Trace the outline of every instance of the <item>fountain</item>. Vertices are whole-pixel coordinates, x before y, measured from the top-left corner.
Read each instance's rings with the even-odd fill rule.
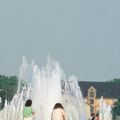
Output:
[[[100,104],[99,115],[99,119],[102,120],[107,120],[105,119],[109,120],[112,120],[111,108],[109,104],[108,106],[103,100],[103,95],[100,100]]]
[[[9,101],[5,101],[5,105],[3,110],[1,111],[0,112],[0,120],[23,120],[22,113],[23,107],[25,102],[28,98],[32,99],[33,103],[32,107],[35,112],[35,120],[50,120],[51,118],[51,113],[54,105],[58,102],[62,103],[64,107],[67,119],[68,120],[87,120],[86,115],[84,108],[84,104],[81,92],[78,85],[77,78],[74,76],[69,77],[69,79],[66,79],[63,71],[60,67],[58,63],[53,60],[54,59],[48,58],[47,66],[40,68],[36,65],[34,61],[32,61],[29,65],[28,63],[25,58],[26,57],[23,57],[23,61],[21,66],[20,69],[19,79],[18,88],[17,92],[10,103],[7,102]]]

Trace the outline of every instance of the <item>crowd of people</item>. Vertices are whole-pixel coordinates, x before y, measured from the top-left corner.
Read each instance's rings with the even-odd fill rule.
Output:
[[[53,108],[53,110],[51,116],[51,120],[66,120],[64,109],[64,108],[61,103],[56,103]],[[24,108],[23,109],[23,120],[33,120],[33,118],[35,114],[35,113],[32,108],[32,100],[30,99],[28,99],[25,104]]]

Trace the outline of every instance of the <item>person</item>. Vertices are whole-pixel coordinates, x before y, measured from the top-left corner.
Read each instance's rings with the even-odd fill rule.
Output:
[[[91,114],[90,120],[94,120],[95,119],[95,115],[96,114],[92,113]]]
[[[95,120],[99,120],[99,113],[96,113],[96,115]]]
[[[32,120],[34,113],[31,106],[32,106],[32,100],[30,99],[29,98],[26,102],[24,107],[23,108],[23,119],[26,120]]]
[[[56,103],[54,106],[51,116],[51,120],[66,120],[64,109],[61,103]]]

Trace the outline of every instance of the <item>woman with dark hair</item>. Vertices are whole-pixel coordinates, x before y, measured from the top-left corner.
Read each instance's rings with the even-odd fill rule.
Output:
[[[61,103],[56,103],[53,109],[51,117],[51,120],[66,120],[65,117],[64,109]]]
[[[26,120],[32,120],[32,118],[34,114],[34,113],[31,106],[32,106],[32,100],[30,99],[28,99],[25,104],[24,108],[23,109],[23,119]]]

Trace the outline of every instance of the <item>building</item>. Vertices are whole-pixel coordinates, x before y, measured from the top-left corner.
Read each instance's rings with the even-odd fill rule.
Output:
[[[87,115],[89,118],[91,112],[92,113],[97,113],[99,111],[100,101],[101,97],[103,96],[104,103],[105,101],[106,103],[107,104],[113,106],[114,101],[118,99],[116,98],[120,98],[120,83],[110,82],[93,82],[83,81],[79,81],[78,83],[80,87],[85,103],[86,107]]]

